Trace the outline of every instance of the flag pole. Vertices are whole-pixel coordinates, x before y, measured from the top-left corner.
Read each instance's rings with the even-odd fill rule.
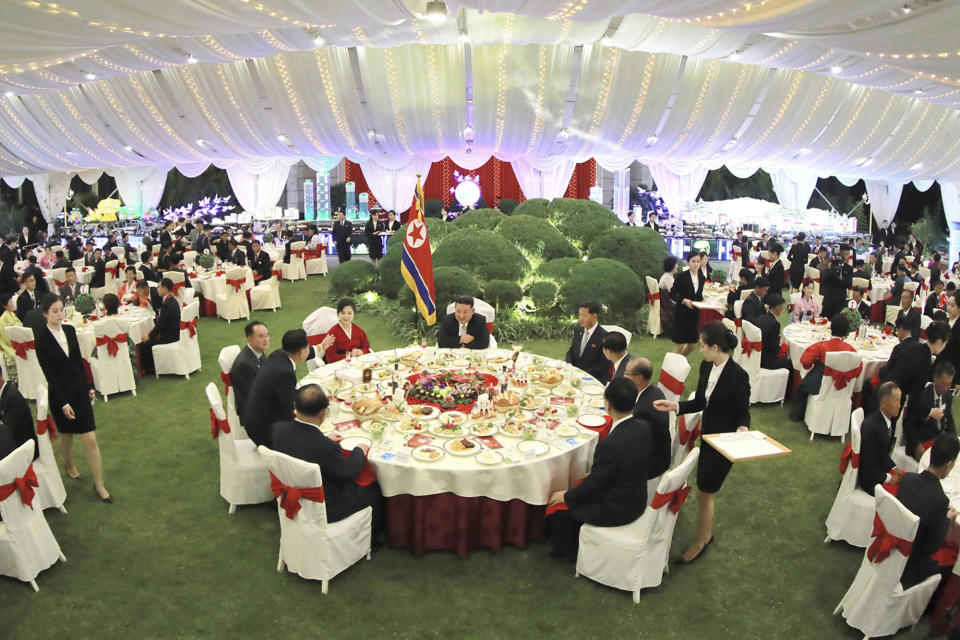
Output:
[[[420,339],[419,331],[419,318],[420,314],[416,302],[413,309],[414,315],[414,336],[419,346],[425,343]],[[421,175],[419,172],[417,175],[417,184],[421,183],[420,182]],[[408,218],[408,224],[411,222]],[[416,192],[415,194],[415,200],[416,198]],[[422,212],[419,213],[422,215]]]

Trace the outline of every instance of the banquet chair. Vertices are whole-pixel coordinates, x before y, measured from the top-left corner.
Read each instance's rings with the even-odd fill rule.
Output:
[[[169,270],[162,273],[163,277],[169,278],[173,284],[173,295],[177,298],[179,302],[183,303],[183,294],[185,290],[185,276],[183,272],[174,270]]]
[[[655,338],[663,333],[660,317],[661,304],[659,286],[657,280],[650,276],[645,276],[645,282],[647,289],[647,298],[649,303],[648,328],[651,335]]]
[[[743,301],[747,299],[753,292],[753,289],[748,289],[744,288],[740,293],[740,295],[739,300]]]
[[[866,551],[858,571],[851,585],[836,608],[834,614],[841,613],[847,624],[863,633],[866,638],[894,635],[901,627],[915,625],[922,615],[941,579],[939,572],[905,591],[899,582],[908,558],[895,544],[890,549],[891,537],[898,538],[901,543],[912,546],[920,520],[881,486],[877,485],[875,495],[874,541]]]
[[[274,311],[282,306],[279,291],[279,284],[276,276],[272,276],[262,280],[249,290],[250,296],[250,304],[252,310],[259,310],[270,309]]]
[[[243,267],[234,267],[226,270],[224,285],[216,297],[217,315],[229,322],[234,319],[249,318],[250,311],[246,294],[246,281],[247,269]]]
[[[66,272],[66,268],[61,267],[53,269],[51,273],[54,282],[55,290],[56,294],[59,295],[59,291],[62,286],[67,284]]]
[[[322,237],[317,246],[318,255],[314,252],[310,252],[314,257],[305,257],[304,263],[306,276],[319,274],[325,276],[328,274],[327,255],[326,246]]]
[[[820,286],[821,274],[819,269],[812,267],[808,265],[805,269],[804,279],[812,279],[814,283],[815,288],[814,293],[818,295],[820,294]]]
[[[671,426],[671,468],[678,466],[697,445],[697,441],[701,432],[701,426],[702,412],[684,414],[676,417],[675,428]],[[692,392],[687,399],[691,399],[696,392]]]
[[[870,285],[870,281],[865,278],[854,277],[852,280],[852,287],[861,287],[865,292],[869,289]]]
[[[33,330],[27,327],[17,326],[10,326],[5,328],[8,336],[16,352],[15,359],[18,380],[18,386],[22,394],[26,399],[35,400],[38,387],[45,384],[45,378],[40,367],[36,353]]]
[[[183,262],[184,268],[190,270],[194,268],[197,255],[197,252],[192,250],[188,250],[183,252]]]
[[[159,344],[152,347],[155,365],[155,377],[164,374],[184,375],[189,381],[189,374],[200,369],[199,349],[196,334],[196,316],[199,305],[197,300],[182,309],[181,316],[180,336],[177,342],[166,344]],[[195,335],[191,336],[191,327]]]
[[[104,276],[104,287],[90,287],[89,292],[92,297],[97,301],[101,300],[103,296],[108,293],[116,294],[118,290],[117,280],[118,266],[118,261],[114,259],[106,262]]]
[[[685,381],[691,370],[690,365],[685,356],[675,353],[665,353],[657,386],[662,390],[665,399],[678,402],[685,389]],[[673,442],[676,442],[676,428],[677,414],[672,411],[668,413],[669,419],[669,426]]]
[[[230,427],[235,440],[245,440],[249,438],[244,428],[241,426],[239,417],[236,410],[235,399],[235,391],[232,386],[232,382],[230,378],[230,373],[233,365],[236,358],[243,349],[237,345],[229,345],[220,350],[218,360],[221,370],[221,379],[225,385],[226,408],[225,408]]]
[[[920,326],[921,332],[920,337],[920,341],[924,343],[927,342],[926,334],[926,330],[929,326],[934,321],[932,317],[927,315],[921,315],[920,322]]]
[[[34,441],[29,440],[0,461],[0,490],[13,489],[0,503],[0,575],[9,576],[30,584],[35,591],[39,591],[36,579],[40,572],[48,568],[60,560],[66,560],[45,518],[36,494],[28,483],[26,490],[18,488],[17,481],[34,474],[32,461],[35,447]]]
[[[910,398],[906,396],[899,416],[895,423],[894,430],[894,446],[891,452],[891,458],[897,468],[901,469],[906,472],[918,472],[918,463],[906,449],[906,443],[903,431],[903,424]],[[927,385],[932,385],[932,383],[927,383]]]
[[[762,334],[759,328],[749,321],[743,321],[742,330],[744,335],[738,350],[741,355],[740,364],[747,372],[750,380],[751,392],[750,403],[783,403],[789,379],[790,372],[785,369],[765,369],[761,367]]]
[[[858,408],[850,416],[850,441],[845,448],[841,457],[842,478],[834,501],[825,522],[827,533],[824,543],[834,540],[842,540],[855,547],[866,548],[870,543],[875,507],[874,498],[856,485],[858,471],[861,442],[861,427],[864,416],[863,408]]]
[[[96,390],[107,400],[109,394],[130,391],[136,397],[136,385],[127,342],[128,323],[125,319],[110,317],[95,323],[96,349],[96,357],[89,360]]]
[[[742,299],[734,301],[734,312],[736,329],[734,333],[739,344],[743,338],[742,321],[742,308],[744,300]],[[732,355],[734,362],[741,365],[741,355],[739,349],[735,349]]]
[[[183,287],[179,289],[180,296],[180,300],[181,306],[185,306],[189,304],[195,300],[196,292],[195,288],[189,287]]]
[[[302,327],[307,334],[308,340],[311,346],[318,347],[324,336],[338,321],[337,311],[333,308],[324,306],[317,309],[310,314],[302,323]],[[323,365],[321,358],[322,354],[318,353],[318,357],[307,361],[307,366],[309,373]]]
[[[322,488],[323,482],[319,465],[306,462],[261,446],[258,451],[268,465],[271,476],[269,484],[276,487],[272,495],[276,495],[281,531],[277,571],[285,569],[306,579],[322,580],[321,592],[327,595],[330,580],[363,558],[370,559],[372,530],[372,507],[367,507],[337,522],[328,523]],[[306,492],[317,491],[313,496],[305,494],[293,504],[289,488],[296,488]]]
[[[73,261],[72,260],[72,264],[74,268],[78,273],[86,266],[86,262],[85,258],[81,258]]]
[[[302,241],[291,242],[290,249],[290,259],[289,263],[283,263],[282,270],[283,278],[287,280],[293,280],[306,279],[306,273],[303,254],[306,243]]]
[[[885,311],[885,323],[894,327],[898,313],[900,310],[899,301],[894,302],[889,300],[889,304],[887,304]]]
[[[123,246],[115,246],[110,248],[111,253],[118,262],[118,279],[122,279],[121,273],[126,266],[127,258],[126,251]]]
[[[602,327],[607,333],[614,332],[618,332],[625,336],[628,348],[630,344],[632,339],[632,333],[625,329],[619,326],[615,325],[602,325]]]
[[[849,423],[855,379],[840,379],[841,388],[837,388],[834,377],[827,372],[831,369],[839,373],[847,373],[857,368],[862,362],[862,356],[853,352],[828,352],[825,356],[825,368],[819,394],[809,396],[804,420],[810,432],[810,439],[813,440],[815,434],[834,436],[840,436],[842,442],[849,428]]]
[[[664,474],[650,505],[637,520],[629,524],[616,527],[601,527],[585,524],[580,529],[575,577],[584,576],[607,586],[632,592],[634,602],[639,603],[641,589],[660,586],[664,572],[669,572],[669,554],[678,514],[691,489],[686,482],[699,456],[700,448],[694,448],[684,459],[680,465]]]
[[[496,312],[493,306],[479,298],[474,297],[474,308],[475,312],[484,316],[490,335],[489,349],[497,349],[498,347],[496,339],[493,334],[495,321]],[[445,312],[448,314],[453,313],[455,309],[455,303],[449,303]]]
[[[798,304],[802,297],[802,292],[795,292],[790,294],[789,295],[789,306],[788,310],[790,314],[792,314],[796,305]],[[791,320],[792,323],[792,317]]]
[[[220,395],[214,382],[206,384],[205,391],[210,407],[211,426],[214,437],[218,440],[220,469],[220,494],[229,504],[228,514],[234,514],[238,505],[261,504],[271,501],[274,497],[270,489],[270,479],[266,463],[261,456],[252,440],[237,440],[232,433]]]
[[[56,507],[63,513],[68,513],[64,505],[67,494],[53,450],[51,438],[55,437],[55,423],[49,413],[49,405],[47,389],[44,385],[37,390],[36,417],[37,449],[40,455],[33,463],[38,482],[37,494],[43,509]]]

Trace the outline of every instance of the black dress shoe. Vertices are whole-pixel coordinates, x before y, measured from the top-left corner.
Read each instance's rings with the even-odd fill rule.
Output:
[[[102,497],[97,490],[95,486],[94,485],[94,490],[97,495],[97,496],[102,502],[110,504],[113,504],[112,496]]]
[[[713,536],[707,543],[706,543],[698,554],[689,560],[685,558],[682,554],[675,559],[675,564],[683,566],[684,565],[689,565],[693,563],[697,560],[704,555],[707,549],[713,541]]]

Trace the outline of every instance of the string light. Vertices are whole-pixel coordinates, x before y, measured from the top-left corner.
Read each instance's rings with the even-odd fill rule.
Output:
[[[196,152],[184,139],[180,137],[161,115],[159,111],[151,101],[146,91],[135,75],[128,78],[130,84],[134,89],[140,102],[147,108],[154,120],[175,143],[197,159],[204,159],[204,157]]]
[[[538,84],[536,105],[534,110],[535,118],[534,125],[528,142],[527,153],[532,151],[539,136],[542,125],[543,117],[543,105],[545,94],[547,67],[547,47],[544,45],[540,45],[538,59]]]
[[[742,89],[747,77],[750,67],[746,65],[741,65],[737,82],[732,92],[730,92],[730,98],[720,120],[714,128],[713,132],[709,139],[702,145],[701,149],[710,149],[716,139],[725,128],[727,122],[734,107],[739,101]],[[654,145],[658,140],[656,138]]]
[[[287,51],[295,51],[296,49],[285,44],[276,37],[267,29],[263,29],[257,32],[258,37],[259,36],[269,44],[278,50]]]
[[[329,104],[331,113],[343,138],[354,152],[359,152],[358,147],[353,135],[342,114],[332,76],[330,69],[329,50],[326,49],[322,50],[319,49],[315,51],[315,56],[326,96]]]
[[[869,104],[873,89],[868,89],[864,93],[852,115],[848,119],[838,135],[833,138],[833,144],[827,147],[815,158],[811,164],[815,163],[835,147],[846,142],[846,135],[863,110]],[[856,157],[861,152],[877,133],[881,124],[886,118],[895,101],[894,96],[888,96],[888,101],[879,119],[875,122],[872,130],[860,140],[860,144],[847,156],[839,163],[841,166],[847,164],[851,158]]]
[[[373,46],[373,43],[369,39],[362,28],[357,27],[352,30],[354,34],[363,46]]]
[[[18,115],[12,106],[11,101],[2,101],[2,108],[21,134],[28,139],[31,144],[49,156],[66,165],[80,166],[75,163],[61,156],[54,150],[38,138],[34,136],[22,119]]]
[[[507,14],[506,25],[504,32],[504,41],[499,45],[498,54],[498,95],[496,115],[496,132],[494,149],[499,151],[504,131],[506,116],[506,54],[512,40],[512,36],[514,25],[514,13]],[[586,0],[580,0],[585,3]]]
[[[632,134],[638,122],[644,106],[653,75],[653,69],[657,60],[657,53],[647,54],[647,60],[645,64],[637,97],[628,122],[623,134],[618,142],[618,146],[623,146],[625,142]]]
[[[71,168],[67,166],[57,166],[42,160],[21,144],[12,133],[6,127],[0,119],[0,133],[12,146],[16,147],[22,157],[28,158],[35,167],[44,167],[60,171]],[[26,131],[20,131],[25,135],[35,144],[39,142]],[[2,104],[4,109],[9,113],[9,102],[5,100]],[[65,162],[68,162],[57,157],[56,154],[48,153],[52,156]],[[20,130],[20,124],[17,129]]]
[[[223,70],[223,65],[215,65],[215,69],[224,91],[232,105],[236,116],[247,131],[254,140],[261,148],[261,152],[266,154],[270,153],[270,148],[256,132],[244,115],[242,110],[230,88],[229,83]]]
[[[565,20],[580,12],[587,5],[589,0],[570,0],[555,12],[547,17],[550,20]]]
[[[201,42],[203,43],[223,58],[233,60],[239,60],[244,59],[244,56],[240,55],[228,50],[211,35],[206,35],[201,38]]]
[[[808,110],[806,117],[790,139],[787,144],[783,145],[783,149],[792,149],[796,141],[803,133],[814,117],[818,112],[828,93],[835,85],[835,79],[827,77],[824,82],[812,108]],[[801,149],[802,155],[806,155],[811,151],[807,148],[805,152]]]
[[[793,72],[793,78],[789,92],[783,101],[776,115],[770,125],[754,143],[744,154],[746,156],[756,149],[770,134],[777,126],[791,104],[805,75],[799,72]]]
[[[943,127],[946,122],[953,114],[952,110],[943,110],[939,121],[931,130],[927,137],[921,144],[910,147],[916,150],[899,166],[890,172],[887,177],[901,172],[909,165],[915,163],[918,158],[922,157],[927,150],[934,138],[942,135]],[[885,167],[896,158],[899,154],[908,144],[923,121],[919,120],[917,125],[906,140],[901,145],[894,154],[889,155],[887,162],[880,166]],[[927,109],[932,109],[932,105],[926,104]]]
[[[386,64],[389,95],[394,114],[395,130],[401,145],[408,154],[412,154],[407,141],[405,124],[402,114],[403,109],[401,98],[403,93],[400,89],[396,69],[396,65],[392,49],[388,48],[383,50],[383,53]]]
[[[290,105],[301,129],[313,147],[320,153],[324,155],[328,155],[328,153],[323,145],[315,138],[313,129],[304,114],[302,109],[287,68],[283,55],[274,56],[275,63]]]
[[[183,69],[179,75],[184,81],[194,98],[194,102],[200,110],[203,117],[225,143],[232,149],[239,154],[246,155],[227,135],[220,124],[220,119],[213,116],[201,94],[190,69]]]
[[[71,134],[69,130],[56,115],[47,103],[43,96],[37,95],[33,99],[41,108],[48,118],[73,147],[79,149],[85,154],[93,158],[103,165],[108,165],[116,161],[107,160],[99,156],[86,147],[75,137]],[[123,158],[108,145],[104,144],[103,149],[118,159]]]
[[[591,138],[597,135],[605,113],[620,50],[616,48],[606,48],[606,53],[599,97],[595,106],[590,129],[588,134]]]
[[[427,45],[426,47],[428,64],[427,65],[429,90],[431,98],[431,109],[434,121],[434,125],[438,147],[444,152],[444,146],[442,133],[441,112],[440,108],[441,100],[439,79],[437,76],[437,45]]]
[[[114,151],[112,145],[108,144],[97,131],[90,126],[86,118],[83,118],[73,103],[67,98],[66,94],[60,93],[58,96],[63,105],[70,113],[79,126],[104,149],[113,154],[119,158],[123,158]],[[37,99],[42,99],[39,95]]]
[[[678,148],[685,140],[695,125],[702,110],[706,95],[710,88],[719,65],[716,60],[711,60],[708,65],[705,75],[700,86],[694,107],[691,111],[683,128],[666,154],[668,156]],[[719,129],[718,125],[715,129]]]
[[[120,104],[106,83],[102,83],[100,87],[102,95],[107,99],[114,112],[131,133],[136,137],[149,149],[173,163],[176,159],[154,147],[148,139],[125,114]]]

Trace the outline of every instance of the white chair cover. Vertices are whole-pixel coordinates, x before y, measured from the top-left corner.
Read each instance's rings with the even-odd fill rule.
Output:
[[[869,549],[865,554],[857,574],[834,613],[841,613],[851,627],[857,629],[867,637],[889,636],[895,634],[900,628],[916,624],[920,618],[941,579],[938,573],[905,591],[899,581],[908,558],[894,548],[884,560],[874,563],[868,557]],[[888,534],[913,542],[919,525],[919,519],[878,484],[875,490],[875,501],[876,511]]]
[[[653,301],[649,306],[649,313],[647,322],[649,332],[653,337],[657,337],[663,333],[660,316],[661,304],[659,286],[657,280],[650,276],[645,276],[645,282],[648,293],[648,301],[650,296],[654,297]]]
[[[185,283],[185,277],[183,273],[184,272],[170,270],[163,272],[163,277],[170,279],[174,286],[174,290],[175,296],[181,304],[184,302],[184,295],[186,290]]]
[[[54,282],[53,282],[55,290],[51,292],[59,295],[60,286],[67,283],[66,274],[66,268],[61,267],[53,269],[51,274]]]
[[[805,272],[804,279],[810,279],[814,281],[814,285],[815,289],[814,291],[815,295],[820,295],[820,286],[821,274],[819,269],[809,266],[805,266]]]
[[[671,468],[678,466],[697,445],[697,439],[703,412],[698,412],[676,416],[671,412],[670,432],[671,436]],[[694,396],[695,392],[688,395],[688,400]]]
[[[818,394],[809,396],[804,420],[811,434],[811,441],[815,434],[834,436],[841,436],[841,443],[848,430],[851,411],[851,401],[855,380],[851,380],[843,389],[836,389],[833,378],[825,373]],[[855,369],[862,361],[862,356],[853,352],[830,352],[825,355],[825,366],[843,372]]]
[[[226,391],[226,411],[231,430],[235,440],[245,440],[249,438],[244,429],[241,425],[239,417],[236,411],[235,398],[235,391],[231,384]],[[218,358],[218,363],[221,369],[221,376],[229,376],[234,362],[242,349],[239,345],[229,345],[221,349]]]
[[[497,342],[494,336],[494,329],[496,313],[495,308],[488,303],[478,298],[473,298],[475,313],[479,313],[485,317],[487,326],[490,333],[490,341],[488,347],[490,349],[498,349]],[[447,314],[453,313],[455,309],[455,302],[448,304],[446,311]]]
[[[199,306],[199,302],[195,301],[181,309],[181,327],[179,340],[174,343],[152,346],[153,352],[156,376],[163,374],[183,375],[189,380],[189,374],[200,369],[200,359],[198,341],[198,334],[191,337],[189,329],[187,325],[196,319]]]
[[[126,249],[122,246],[115,246],[111,248],[111,252],[118,262],[121,267],[125,266],[126,262]]]
[[[690,372],[690,364],[684,356],[676,353],[666,353],[663,358],[658,386],[664,394],[665,399],[678,402],[685,389],[685,381]],[[669,426],[673,443],[677,442],[676,434],[677,430],[676,424],[677,416],[672,410],[669,414]]]
[[[640,589],[660,586],[664,571],[668,571],[669,553],[678,514],[671,509],[671,503],[685,499],[689,491],[686,481],[699,456],[699,447],[688,454],[680,465],[664,474],[656,492],[669,501],[656,508],[650,507],[633,523],[617,527],[599,527],[584,523],[580,531],[576,573],[611,587],[632,592],[634,601],[639,603]]]
[[[40,572],[55,564],[58,559],[67,561],[46,521],[38,497],[34,495],[32,508],[23,504],[19,490],[14,490],[12,494],[0,502],[0,515],[2,519],[0,526],[0,575],[6,575],[30,583],[34,590],[39,591],[35,580]],[[31,439],[0,461],[0,485],[8,484],[25,475],[32,462],[35,445]]]
[[[906,442],[903,433],[903,423],[905,419],[909,397],[904,398],[902,409],[900,415],[895,423],[894,446],[890,456],[897,468],[901,469],[906,472],[918,472],[918,463],[906,449]],[[926,386],[932,386],[933,382],[928,382]]]
[[[229,321],[241,318],[249,318],[250,309],[247,300],[246,291],[248,287],[246,280],[247,271],[245,267],[234,267],[226,270],[224,286],[215,298],[218,316]],[[229,282],[239,283],[239,288]]]
[[[870,281],[865,278],[854,277],[852,280],[852,287],[860,287],[866,292],[870,285]]]
[[[291,253],[289,263],[282,263],[282,270],[283,278],[287,280],[297,280],[306,278],[306,273],[302,251],[303,251],[306,244],[304,241],[291,242]]]
[[[271,501],[274,497],[270,489],[270,482],[266,464],[258,452],[255,444],[250,440],[235,440],[231,428],[231,433],[220,432],[218,438],[220,465],[220,494],[229,504],[228,512],[233,515],[237,505],[259,504]],[[226,415],[219,392],[215,384],[211,382],[204,388],[212,411],[218,420],[226,420]]]
[[[194,268],[197,255],[197,252],[192,250],[188,250],[183,253],[183,262],[184,268],[189,270]]]
[[[312,258],[305,260],[305,269],[306,275],[314,275],[318,274],[323,275],[328,275],[327,254],[326,246],[322,234],[321,237],[316,247],[322,251],[321,255],[315,258]]]
[[[250,290],[250,302],[252,310],[259,310],[270,309],[274,311],[282,306],[279,291],[279,284],[275,275],[269,278],[263,279]]]
[[[118,285],[119,279],[114,275],[114,271],[118,273],[119,265],[118,260],[115,259],[105,262],[104,287],[90,288],[90,294],[95,300],[99,301],[107,293],[111,293],[116,294],[118,290]]]
[[[632,339],[632,333],[625,329],[617,325],[601,325],[603,329],[607,332],[618,332],[624,335],[626,339],[627,344],[628,348]]]
[[[48,396],[46,387],[41,386],[38,390],[38,396],[36,404],[37,434],[37,447],[40,455],[34,462],[34,468],[39,481],[38,494],[44,509],[56,507],[63,513],[67,513],[64,505],[67,494],[53,451],[50,430],[40,433],[39,425],[50,419]]]
[[[334,308],[324,306],[317,309],[309,315],[302,323],[302,327],[306,333],[311,344],[318,347],[320,339],[338,322],[337,312]],[[323,364],[321,358],[315,358],[307,361],[307,367],[309,372],[313,371]]]
[[[106,399],[109,394],[130,391],[136,396],[136,384],[126,339],[117,344],[117,351],[115,355],[110,355],[108,344],[96,346],[96,358],[89,359],[96,389]],[[104,337],[111,338],[127,333],[129,326],[127,320],[120,318],[108,318],[95,323],[95,335],[97,339]]]
[[[827,535],[825,541],[842,540],[855,547],[865,548],[870,544],[875,508],[874,498],[858,487],[856,483],[859,466],[859,459],[861,443],[861,426],[864,415],[863,408],[858,408],[851,414],[850,425],[851,440],[843,455],[848,456],[845,470],[833,504],[826,520]]]
[[[281,528],[278,571],[282,571],[284,567],[304,578],[322,581],[322,593],[327,594],[328,581],[363,558],[370,557],[372,526],[372,507],[367,507],[335,523],[328,522],[324,503],[305,499],[300,500],[301,508],[293,518],[288,518],[278,499],[278,512]],[[323,487],[319,465],[308,463],[261,446],[259,450],[261,456],[267,463],[271,472],[286,486],[301,488]]]
[[[11,326],[5,328],[8,337],[12,342],[24,344],[25,358],[14,355],[18,379],[18,386],[23,396],[30,400],[36,400],[37,389],[45,384],[45,379],[38,361],[34,341],[34,335],[31,328],[19,326]]]
[[[783,402],[789,380],[789,371],[785,369],[770,370],[761,368],[761,354],[759,350],[751,350],[749,357],[742,351],[742,344],[737,350],[741,355],[740,364],[746,371],[750,379],[751,391],[751,403],[761,402],[766,403]],[[751,322],[744,320],[742,323],[743,339],[751,343],[762,343],[762,331]]]
[[[739,345],[743,337],[742,322],[742,308],[744,299],[734,301],[734,311],[736,330],[734,331]],[[737,364],[742,364],[741,359],[740,348],[734,350],[732,357]]]

